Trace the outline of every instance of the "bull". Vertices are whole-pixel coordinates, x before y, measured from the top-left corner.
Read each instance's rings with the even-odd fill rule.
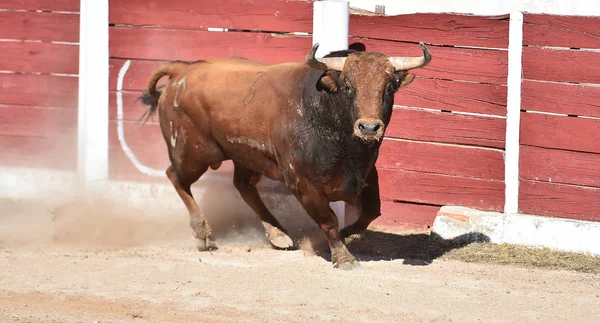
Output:
[[[268,240],[274,248],[287,249],[294,245],[286,230],[263,203],[256,187],[262,176],[284,183],[322,230],[329,244],[333,267],[350,270],[360,264],[346,247],[360,239],[370,223],[380,215],[380,200],[377,170],[375,166],[380,146],[392,114],[395,93],[412,82],[416,76],[408,71],[426,66],[433,59],[425,45],[420,43],[423,55],[418,57],[392,57],[376,52],[348,50],[334,52],[320,59],[314,57],[319,44],[312,46],[304,62],[269,64],[238,57],[225,57],[192,62],[176,61],[164,64],[152,72],[148,82],[148,91],[142,95],[142,101],[149,106],[146,119],[158,110],[161,129],[171,163],[166,174],[189,212],[191,228],[200,251],[217,248],[211,237],[211,228],[191,192],[191,187],[209,168],[216,169],[226,160],[232,160],[234,165],[233,181],[242,198],[261,219]],[[345,201],[358,209],[360,214],[357,221],[340,231],[337,218],[330,206],[331,201]],[[170,79],[163,91],[156,90],[157,81],[166,75]]]

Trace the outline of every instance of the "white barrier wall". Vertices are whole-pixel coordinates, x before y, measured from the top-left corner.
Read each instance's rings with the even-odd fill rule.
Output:
[[[353,7],[371,11],[375,11],[375,5],[384,5],[386,15],[393,15],[417,13],[459,13],[479,15],[501,15],[519,11],[533,13],[539,13],[565,15],[600,16],[600,0],[463,0],[459,1],[441,0],[352,0],[349,4]]]

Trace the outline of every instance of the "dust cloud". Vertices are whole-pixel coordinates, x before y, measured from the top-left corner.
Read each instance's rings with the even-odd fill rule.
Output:
[[[189,217],[182,201],[176,195],[174,203],[164,203],[168,205],[181,205],[177,208],[153,207],[161,202],[157,197],[146,207],[137,207],[96,196],[75,199],[62,196],[55,196],[50,199],[0,199],[0,248],[30,247],[41,248],[56,248],[87,251],[94,250],[110,250],[157,245],[175,245],[194,249],[194,239],[188,224]],[[197,195],[196,199],[213,231],[213,238],[221,250],[271,248],[265,236],[263,227],[258,217],[243,200],[230,181],[201,180],[195,186],[203,186],[205,192]],[[298,248],[314,253],[324,247],[323,234],[294,198],[284,192],[280,194],[261,194],[265,203],[286,229]]]

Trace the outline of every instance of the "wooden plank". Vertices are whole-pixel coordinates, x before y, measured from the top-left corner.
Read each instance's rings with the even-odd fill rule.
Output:
[[[0,73],[0,84],[3,94],[0,98],[0,104],[34,105],[39,106],[47,106],[76,108],[77,104],[77,89],[78,81],[77,77],[68,77],[48,75],[36,75],[20,74]]]
[[[524,30],[523,41],[525,45],[540,46],[549,46],[575,48],[600,48],[600,18],[596,17],[568,16],[552,15],[530,14],[524,14]]]
[[[552,183],[521,180],[520,184],[519,205],[520,212],[531,214],[552,216],[583,220],[596,221],[600,220],[600,188],[593,188]]]
[[[600,187],[600,154],[578,152],[527,146],[521,146],[520,151],[520,177],[526,179],[532,180],[566,184],[590,186]]]
[[[67,134],[58,136],[46,137],[16,136],[0,136],[0,150],[2,154],[0,158],[0,165],[7,166],[42,168],[55,170],[72,171],[76,171],[77,155],[77,133],[72,134]]]
[[[504,201],[504,181],[498,181],[424,173],[399,170],[379,169],[379,174],[381,197],[383,199],[439,205],[457,205],[485,210],[502,212]]]
[[[163,138],[158,124],[146,124],[142,125],[129,122],[124,122],[124,135],[125,141],[128,147],[133,153],[141,164],[159,171],[165,170],[170,164],[167,151],[167,147]],[[126,155],[118,137],[116,120],[109,121],[109,175],[110,179],[141,181],[146,182],[162,182],[169,183],[165,176],[157,177],[146,175],[139,171],[132,162]],[[233,166],[232,161],[225,161],[218,170],[208,170],[206,174],[232,174]]]
[[[456,82],[445,80],[439,80],[422,78],[418,78],[405,88],[399,90],[395,97],[395,104],[406,106],[453,111],[479,113],[484,114],[506,116],[507,87],[502,85],[461,82]]]
[[[600,117],[600,87],[568,84],[541,82],[537,82],[529,80],[523,80],[522,87],[522,110],[536,111],[583,116]]]
[[[441,14],[422,13],[392,16],[368,16],[350,15],[350,35],[354,36],[402,41],[418,42],[422,41],[427,43],[460,46],[467,46],[501,48],[508,48],[508,16],[478,16],[451,14]]]
[[[439,112],[407,108],[395,108],[393,112],[390,124],[386,132],[386,137],[424,141],[429,141],[470,145],[474,145],[486,147],[500,148],[504,148],[505,132],[506,123],[504,118],[464,115],[453,113]]]
[[[505,115],[506,108],[497,104],[502,101],[502,97],[506,98],[506,88],[500,86],[425,79],[417,79],[417,80],[404,90],[399,91],[395,98],[395,103],[406,106],[417,107],[465,112],[486,113],[494,115]],[[146,109],[138,102],[134,102],[146,87],[147,81],[153,69],[161,63],[147,61],[132,61],[130,67],[123,80],[123,89],[128,92],[123,93],[126,120],[137,120],[137,117],[128,116],[128,107],[135,108],[133,112],[135,116],[140,116]],[[124,61],[112,59],[110,73],[110,88],[112,92],[116,87],[118,73]],[[116,111],[116,96],[113,92],[110,101],[113,110]],[[166,83],[169,78],[165,77],[159,81],[159,85]],[[489,94],[488,99],[482,98]]]
[[[123,79],[123,90],[136,91],[146,91],[148,80],[153,70],[165,62],[158,61],[136,60],[131,60],[130,65]],[[126,60],[112,58],[114,59],[110,59],[109,68],[109,90],[116,90],[118,75]],[[168,79],[166,76],[159,81],[159,85],[164,84]]]
[[[154,60],[195,60],[226,56],[241,56],[270,63],[290,61],[304,61],[306,55],[311,47],[311,37],[276,37],[263,33],[233,32],[215,32],[180,30],[149,29],[135,28],[110,28],[110,56],[117,58],[130,58]],[[141,41],[132,42],[131,39],[137,39]]]
[[[0,89],[3,93],[0,96],[0,104],[47,106],[69,108],[76,108],[78,101],[78,78],[61,76],[0,73]]]
[[[413,230],[424,230],[428,229],[432,226],[440,206],[436,206],[424,205],[390,201],[386,200],[381,200],[381,216],[371,223],[373,226],[377,226],[389,228],[399,228]]]
[[[485,148],[410,141],[385,139],[380,149],[377,164],[379,168],[395,169],[467,177],[498,180],[504,180],[504,160],[502,151]]]
[[[21,136],[35,136],[39,137],[56,136],[66,133],[77,128],[77,111],[74,109],[48,108],[42,107],[18,106],[0,106],[0,135]]]
[[[44,42],[16,42],[6,41],[0,43],[0,70],[33,73],[43,73],[78,74],[79,46],[68,44],[60,44]]]
[[[139,99],[141,92],[122,92],[123,104],[123,120],[127,121],[138,122],[144,113],[148,110],[149,106],[143,105]],[[116,101],[117,95],[116,91],[109,91],[109,119],[117,119],[117,103]],[[159,121],[158,114],[154,114],[152,119],[148,120],[148,124],[152,123],[156,123]]]
[[[508,61],[507,50],[495,50],[483,49],[428,46],[433,59],[429,65],[423,69],[413,70],[417,76],[450,80],[457,80],[497,84],[506,84]],[[365,45],[367,51],[375,51],[383,53],[390,56],[419,56],[423,54],[417,44],[408,44],[391,41],[354,37],[351,37],[350,42],[359,42]]]
[[[571,82],[600,84],[600,65],[593,63],[600,60],[600,52],[596,52],[576,50],[565,50],[545,48],[523,47],[523,76],[525,79],[561,82]]]
[[[498,85],[455,82],[444,80],[435,80],[423,78],[418,78],[406,88],[399,91],[395,97],[395,103],[400,105],[454,111],[481,113],[493,115],[506,115],[506,87]],[[161,65],[163,61],[132,60],[123,81],[123,90],[145,91],[148,79],[154,69]],[[112,58],[110,62],[110,90],[116,90],[117,76],[125,60]],[[163,78],[158,84],[164,84],[168,78]]]
[[[13,0],[3,0],[0,4],[0,9],[21,10],[29,10],[58,11],[75,12],[79,12],[79,8],[80,0],[37,0],[33,1]]]
[[[0,39],[31,40],[51,41],[74,42],[79,42],[79,15],[73,14],[65,14],[42,12],[22,12],[0,11]]]
[[[600,153],[600,140],[598,140],[598,134],[600,134],[600,120],[562,116],[548,115],[529,113],[521,113],[521,144],[541,147],[561,149],[596,153]]]
[[[312,32],[312,1],[257,0],[250,1],[244,0],[206,0],[202,1],[176,0],[167,1],[157,0],[148,0],[141,6],[138,2],[127,0],[110,0],[110,23],[117,24],[151,26],[180,29],[198,29],[205,30],[209,27],[236,29],[258,30],[288,32]]]

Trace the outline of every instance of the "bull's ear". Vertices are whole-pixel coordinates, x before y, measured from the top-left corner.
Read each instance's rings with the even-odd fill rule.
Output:
[[[397,89],[405,87],[408,85],[414,80],[415,76],[415,74],[409,73],[405,71],[399,71],[394,74],[395,75],[394,86],[394,90],[399,90]]]
[[[338,85],[339,81],[339,72],[335,71],[327,71],[320,77],[317,83],[317,90],[321,91],[325,91],[330,93],[333,92],[337,92],[337,91],[339,87]]]

